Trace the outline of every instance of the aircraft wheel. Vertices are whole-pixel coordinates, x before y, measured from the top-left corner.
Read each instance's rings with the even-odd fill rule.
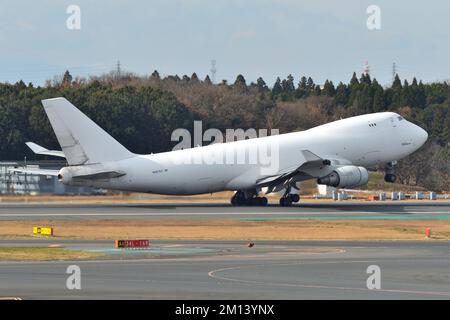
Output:
[[[246,200],[244,198],[238,197],[237,200],[237,204],[238,206],[242,206],[247,204]]]
[[[298,194],[290,194],[290,200],[294,203],[295,203],[299,202],[300,198]]]
[[[260,197],[259,200],[259,204],[262,206],[267,206],[268,202],[268,199],[265,197]]]
[[[279,202],[281,206],[291,206],[292,202],[290,198],[288,197],[285,198],[284,196],[282,199],[281,197]]]
[[[386,182],[390,183],[394,183],[396,180],[396,175],[392,174],[386,174],[384,178]]]
[[[246,199],[244,197],[243,193],[238,191],[238,192],[235,193],[231,199],[231,204],[234,206],[239,206],[246,205]]]

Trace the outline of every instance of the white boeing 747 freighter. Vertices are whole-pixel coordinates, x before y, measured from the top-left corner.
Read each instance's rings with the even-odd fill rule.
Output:
[[[310,179],[317,179],[318,183],[340,188],[352,188],[368,183],[368,168],[382,164],[386,169],[385,181],[392,182],[396,179],[393,168],[396,161],[413,153],[424,144],[428,136],[426,131],[393,112],[372,113],[340,120],[303,131],[225,143],[217,143],[206,146],[147,155],[133,154],[64,98],[42,100],[44,108],[63,151],[49,150],[29,141],[27,145],[37,154],[65,157],[68,165],[59,170],[16,168],[11,171],[32,174],[57,176],[62,183],[70,185],[172,195],[188,195],[217,192],[227,190],[236,191],[231,200],[232,205],[267,205],[267,198],[262,194],[284,191],[279,204],[286,207],[299,200],[298,182]]]

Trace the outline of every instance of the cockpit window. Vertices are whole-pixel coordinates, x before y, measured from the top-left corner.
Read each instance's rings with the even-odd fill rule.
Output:
[[[400,121],[404,119],[403,118],[402,116],[398,116],[398,120]]]

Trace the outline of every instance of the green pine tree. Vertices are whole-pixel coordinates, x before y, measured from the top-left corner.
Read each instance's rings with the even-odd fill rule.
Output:
[[[244,77],[242,76],[244,75],[239,74],[236,79],[234,83],[234,86],[245,88],[247,85],[246,86],[246,81]]]
[[[266,83],[263,79],[262,77],[258,77],[257,81],[256,82],[256,86],[259,92],[264,92],[268,90],[269,89]]]
[[[72,83],[72,76],[68,70],[66,70],[63,76],[62,83],[60,84],[64,87],[70,87]]]
[[[283,90],[281,84],[281,80],[278,76],[276,80],[272,89],[272,97],[275,99],[281,94]]]
[[[336,88],[336,93],[334,98],[334,102],[338,105],[346,106],[348,105],[349,91],[346,85],[341,82],[340,82]]]
[[[325,96],[332,97],[336,94],[335,88],[333,82],[328,80],[326,80],[324,84],[323,90],[322,90],[321,94]]]

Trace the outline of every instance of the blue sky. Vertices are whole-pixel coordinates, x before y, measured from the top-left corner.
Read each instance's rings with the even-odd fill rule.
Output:
[[[309,0],[154,0],[86,0],[57,1],[53,0],[0,0],[0,81],[15,82],[20,79],[40,85],[68,69],[75,75],[85,76],[107,72],[115,68],[116,61],[120,60],[123,69],[145,75],[156,69],[162,74],[191,74],[195,72],[202,78],[209,74],[211,59],[217,60],[217,80],[225,79],[232,81],[241,72],[249,83],[261,75],[271,86],[277,76],[284,77],[291,73],[297,81],[301,75],[311,76],[319,84],[328,78],[336,82],[349,80],[353,71],[361,73],[363,63],[367,60],[371,68],[371,74],[384,84],[391,82],[392,62],[396,63],[401,77],[410,79],[415,76],[426,81],[450,79],[450,43],[449,39],[450,21],[450,2],[443,0],[416,1],[356,0]],[[66,29],[67,8],[72,3],[81,8],[81,30]],[[368,30],[366,9],[373,3],[381,8],[381,30]]]

